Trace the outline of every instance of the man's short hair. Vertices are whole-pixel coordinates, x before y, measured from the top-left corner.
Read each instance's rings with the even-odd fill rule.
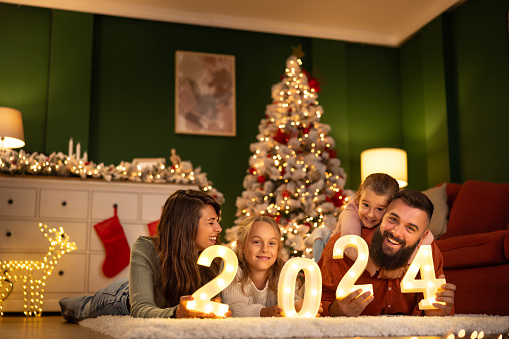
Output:
[[[394,201],[397,199],[401,199],[405,203],[411,207],[419,209],[423,211],[428,215],[428,218],[430,221],[433,214],[434,208],[433,204],[429,198],[423,193],[417,190],[403,189],[395,194],[392,201]]]

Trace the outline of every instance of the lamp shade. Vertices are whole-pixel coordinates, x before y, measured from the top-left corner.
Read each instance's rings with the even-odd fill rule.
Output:
[[[6,149],[23,147],[25,145],[23,128],[22,117],[21,112],[15,109],[6,107],[0,107],[0,149]]]
[[[377,148],[365,150],[361,154],[361,176],[362,182],[369,175],[373,173],[385,173],[393,177],[398,181],[400,188],[404,187],[408,185],[407,172],[407,155],[405,150],[393,148]]]

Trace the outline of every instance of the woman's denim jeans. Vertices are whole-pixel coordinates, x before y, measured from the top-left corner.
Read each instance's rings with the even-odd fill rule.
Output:
[[[128,278],[122,278],[112,283],[105,288],[100,290],[93,296],[83,296],[63,298],[60,302],[63,317],[68,321],[76,323],[87,318],[95,318],[104,315],[130,315],[129,296],[129,285]]]

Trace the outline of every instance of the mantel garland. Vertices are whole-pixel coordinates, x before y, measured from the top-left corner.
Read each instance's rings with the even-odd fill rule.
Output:
[[[97,164],[93,162],[66,155],[61,152],[53,152],[48,156],[44,154],[35,152],[30,154],[22,150],[18,152],[13,150],[0,150],[0,173],[15,175],[31,175],[65,177],[78,177],[82,179],[93,178],[102,178],[107,181],[127,181],[151,183],[162,183],[191,184],[198,185],[202,191],[206,192],[212,196],[221,204],[225,201],[223,194],[213,187],[212,182],[207,179],[207,174],[201,171],[201,167],[193,168],[191,161],[182,161],[174,162],[171,157],[173,166],[166,166],[163,161],[158,161],[155,165],[143,167],[135,163],[123,161],[117,166],[111,165]]]

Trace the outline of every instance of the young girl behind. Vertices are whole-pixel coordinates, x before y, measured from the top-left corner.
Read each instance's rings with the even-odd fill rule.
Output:
[[[238,231],[238,238],[235,252],[239,261],[239,268],[236,276],[232,283],[222,292],[222,302],[228,304],[234,317],[261,317],[282,316],[281,311],[277,304],[277,287],[280,273],[284,265],[283,261],[280,256],[282,247],[280,228],[273,218],[265,216],[253,216],[248,218],[243,222]]]
[[[341,233],[341,237],[348,235],[354,235],[361,236],[362,227],[371,228],[379,225],[386,211],[387,207],[391,201],[395,193],[399,191],[399,183],[392,177],[384,173],[372,173],[361,184],[357,192],[355,199],[347,205],[340,215],[337,226],[324,241],[322,247],[322,251],[329,239],[338,233]],[[395,272],[390,271],[380,272],[381,277],[394,279],[400,277],[404,270],[399,270]],[[357,259],[357,250],[348,247],[345,251],[345,256],[354,261]],[[431,244],[433,240],[433,235],[428,231],[421,244]],[[371,275],[374,275],[378,269],[371,261],[366,268]]]

